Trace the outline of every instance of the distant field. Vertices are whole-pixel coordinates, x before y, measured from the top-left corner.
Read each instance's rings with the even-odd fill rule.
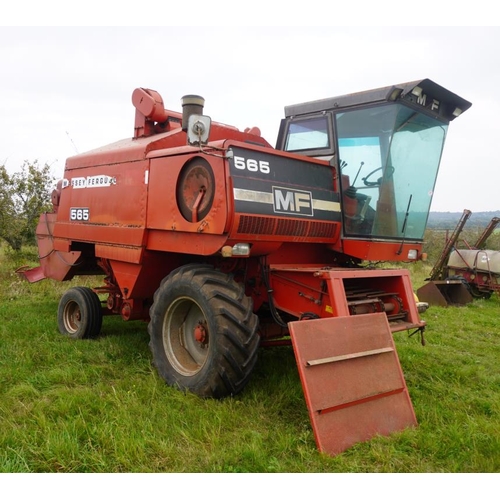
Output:
[[[42,282],[30,285],[13,272],[17,266],[34,261],[27,256],[16,258],[0,251],[0,472],[468,472],[500,472],[500,299],[496,296],[459,308],[431,308],[422,315],[427,322],[426,345],[422,346],[416,336],[410,338],[403,332],[395,334],[395,341],[419,427],[359,444],[335,457],[321,455],[316,448],[292,349],[288,347],[262,350],[253,378],[242,395],[220,401],[200,399],[165,386],[152,366],[145,322],[125,323],[119,318],[105,318],[102,333],[96,340],[73,341],[58,334],[56,318],[58,300],[65,289],[78,284],[92,285],[92,280],[75,280],[69,283]],[[419,265],[412,268],[415,289],[422,284],[430,268]]]
[[[427,225],[428,229],[452,229],[456,226],[463,214],[463,210],[462,212],[430,212]],[[466,229],[483,228],[490,222],[493,217],[500,217],[500,211],[492,211],[488,212],[472,212],[467,222]],[[464,210],[470,207],[464,206]]]

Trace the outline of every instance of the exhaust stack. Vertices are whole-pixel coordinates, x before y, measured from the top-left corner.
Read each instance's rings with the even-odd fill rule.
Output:
[[[187,132],[189,117],[192,115],[203,115],[203,111],[205,100],[203,97],[196,95],[186,95],[181,98],[182,106],[182,130]]]

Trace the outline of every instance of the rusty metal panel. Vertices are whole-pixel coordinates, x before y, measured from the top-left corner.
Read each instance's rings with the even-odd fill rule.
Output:
[[[289,323],[294,351],[317,446],[320,451],[332,455],[340,453],[358,442],[366,441],[377,435],[385,435],[418,425],[400,365],[388,321],[384,312],[366,315],[329,318]]]
[[[26,278],[28,282],[33,283],[40,281],[46,278],[42,267],[40,266],[30,269],[27,265],[17,269],[16,273]]]
[[[443,280],[439,281],[431,281],[421,287],[417,291],[417,295],[419,299],[432,305],[437,306],[446,307],[451,305],[456,306],[464,305],[473,301],[472,296],[463,282],[458,280]]]

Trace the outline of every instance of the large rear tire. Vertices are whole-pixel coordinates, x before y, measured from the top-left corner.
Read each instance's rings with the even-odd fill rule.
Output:
[[[64,335],[74,339],[92,338],[97,336],[100,332],[102,325],[102,309],[100,301],[96,293],[88,287],[74,287],[65,292],[59,303],[58,310],[58,323],[59,331]]]
[[[164,279],[154,296],[154,302],[150,310],[150,321],[148,328],[153,359],[159,374],[168,385],[192,392],[202,397],[221,398],[239,393],[247,385],[256,362],[259,343],[257,316],[253,314],[253,301],[245,295],[243,287],[235,282],[232,276],[216,271],[212,267],[203,265],[187,265],[177,269]]]

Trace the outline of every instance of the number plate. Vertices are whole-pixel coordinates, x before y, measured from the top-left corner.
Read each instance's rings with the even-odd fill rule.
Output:
[[[90,217],[90,215],[89,208],[70,208],[70,220],[73,221],[89,221]]]

